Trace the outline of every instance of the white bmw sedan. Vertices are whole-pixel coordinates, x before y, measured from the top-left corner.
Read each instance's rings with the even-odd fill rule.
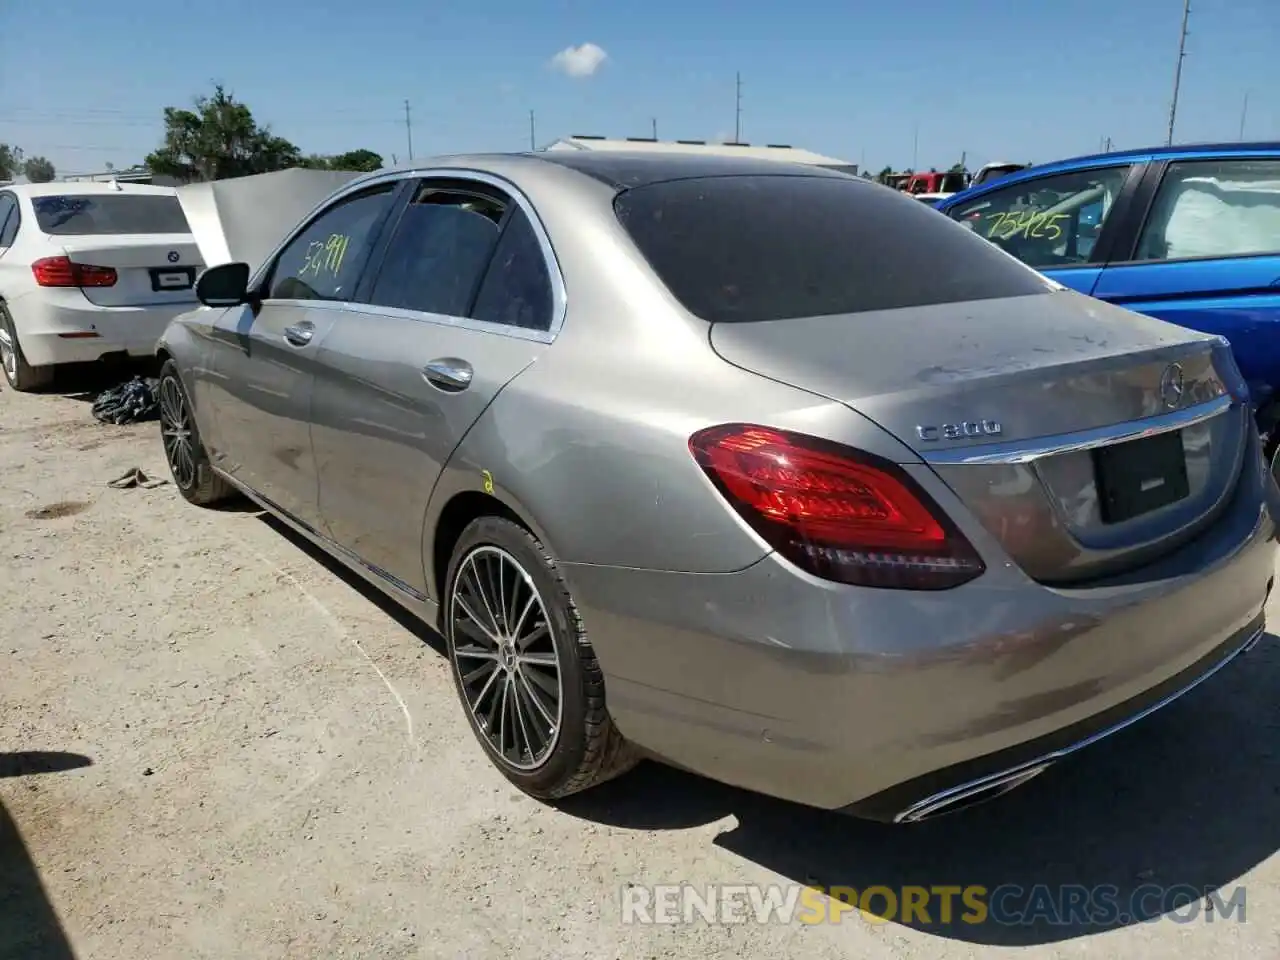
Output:
[[[10,386],[19,391],[36,389],[51,381],[55,365],[98,360],[110,356],[153,356],[156,341],[171,318],[195,306],[194,280],[204,264],[174,188],[145,185],[84,182],[9,185],[0,189],[0,363]]]

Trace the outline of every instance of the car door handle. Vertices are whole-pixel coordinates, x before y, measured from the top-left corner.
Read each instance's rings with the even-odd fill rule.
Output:
[[[305,346],[310,343],[314,335],[314,325],[307,321],[286,327],[283,332],[284,339],[291,344],[297,346]]]
[[[438,358],[425,365],[421,374],[427,382],[441,390],[448,392],[458,392],[464,390],[471,384],[473,377],[473,369],[469,363],[458,358]]]

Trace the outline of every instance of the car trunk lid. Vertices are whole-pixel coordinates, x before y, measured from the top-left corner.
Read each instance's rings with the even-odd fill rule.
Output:
[[[110,268],[116,272],[116,282],[109,286],[86,286],[81,289],[91,303],[106,307],[149,306],[195,302],[194,280],[203,265],[198,246],[190,234],[137,234],[52,238],[69,260],[78,265]]]
[[[928,463],[1029,576],[1047,582],[1071,582],[1112,574],[1172,549],[1212,522],[1233,488],[1247,444],[1247,409],[1238,373],[1222,341],[1066,292],[797,320],[713,324],[711,346],[725,361],[843,403],[887,429]]]

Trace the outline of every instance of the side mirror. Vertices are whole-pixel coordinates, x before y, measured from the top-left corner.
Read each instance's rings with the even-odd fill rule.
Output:
[[[233,262],[210,267],[201,274],[195,285],[196,296],[202,304],[213,307],[231,307],[243,304],[249,301],[248,286],[250,275],[250,269],[247,263]]]

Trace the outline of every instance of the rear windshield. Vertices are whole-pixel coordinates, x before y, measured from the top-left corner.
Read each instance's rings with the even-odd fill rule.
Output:
[[[882,186],[833,177],[766,175],[701,178],[662,182],[626,190],[614,199],[617,216],[657,274],[688,311],[709,322],[759,321],[851,313],[1045,293],[1052,289],[1044,279],[968,230],[912,198]]]
[[[31,198],[40,232],[53,235],[190,234],[190,229],[178,198],[171,195],[92,194],[79,195],[42,196]]]

